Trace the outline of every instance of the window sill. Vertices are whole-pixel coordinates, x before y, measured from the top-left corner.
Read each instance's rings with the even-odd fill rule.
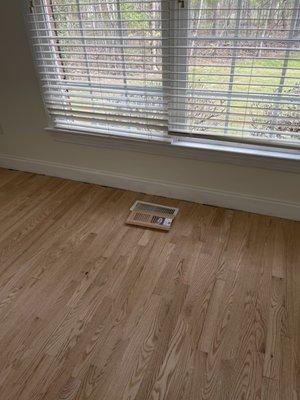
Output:
[[[195,142],[178,139],[169,139],[161,138],[150,139],[122,136],[89,133],[81,131],[69,130],[64,130],[56,128],[45,128],[56,141],[97,147],[140,152],[162,156],[183,158],[211,162],[226,163],[243,166],[276,170],[296,173],[300,173],[300,151],[296,150],[277,149],[259,146],[244,146],[240,144],[225,143],[218,141],[207,141]]]

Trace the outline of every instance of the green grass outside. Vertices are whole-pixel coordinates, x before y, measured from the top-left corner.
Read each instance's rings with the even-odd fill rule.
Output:
[[[241,92],[262,93],[271,94],[276,92],[280,83],[283,60],[248,60],[236,64],[234,71],[235,75],[232,88],[232,92]],[[190,67],[189,72],[189,88],[194,89],[223,91],[227,91],[229,87],[230,66],[216,65],[212,67],[200,66]],[[229,125],[234,128],[250,125],[254,128],[256,124],[252,125],[254,118],[252,114],[258,115],[255,120],[263,123],[256,122],[259,128],[268,130],[268,113],[270,105],[265,102],[261,108],[258,103],[250,100],[248,101],[231,101],[232,110],[230,110],[242,115],[234,115],[230,118]],[[284,83],[283,95],[289,95],[295,86],[300,84],[300,59],[298,60],[289,60]],[[216,115],[210,122],[214,119],[217,120],[218,125],[222,126],[225,117],[225,113]],[[259,76],[257,77],[238,76],[241,75],[253,75]],[[296,54],[291,54],[290,58],[296,58]],[[283,115],[288,116],[283,108]],[[218,110],[222,110],[222,106],[219,106]],[[283,123],[287,120],[282,118]],[[246,112],[246,107],[250,108]],[[225,103],[223,108],[225,111]],[[204,74],[211,74],[208,76]],[[219,76],[222,74],[226,76]],[[233,130],[233,134],[236,134]]]
[[[236,91],[248,91],[248,84],[250,83],[259,85],[258,86],[254,86],[249,90],[259,93],[265,92],[272,93],[280,83],[281,71],[283,64],[282,60],[257,60],[254,62],[250,61],[238,62],[235,67],[235,75],[251,75],[251,73],[260,76],[254,79],[249,77],[235,76],[233,90]],[[230,72],[230,67],[219,65],[213,67],[199,66],[189,68],[189,81],[196,81],[200,83],[208,80],[213,83],[207,84],[203,83],[203,88],[208,88],[213,89],[224,90],[228,89],[229,78],[225,76],[223,77],[217,75],[220,74],[228,75]],[[300,59],[298,60],[290,60],[288,64],[288,68],[293,68],[287,70],[286,73],[285,86],[294,86],[295,84],[300,82]],[[211,76],[203,75],[210,72]],[[265,88],[263,85],[271,85]],[[190,87],[194,86],[191,82]],[[244,86],[239,84],[244,84]]]

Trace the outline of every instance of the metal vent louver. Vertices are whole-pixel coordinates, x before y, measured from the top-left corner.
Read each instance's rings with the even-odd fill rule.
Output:
[[[179,210],[178,208],[164,206],[162,205],[146,202],[140,201],[136,201],[130,209],[131,211],[135,211],[146,212],[153,214],[157,214],[162,215],[166,217],[174,218],[177,214]]]
[[[151,215],[147,214],[139,213],[137,212],[133,214],[133,216],[132,220],[136,222],[150,222],[151,220]]]

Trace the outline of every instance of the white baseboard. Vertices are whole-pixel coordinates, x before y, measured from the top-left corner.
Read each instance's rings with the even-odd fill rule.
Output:
[[[295,220],[300,220],[300,204],[298,203],[276,200],[269,198],[252,196],[239,193],[217,190],[208,188],[169,182],[146,179],[138,177],[119,174],[98,170],[73,166],[65,164],[12,156],[5,154],[0,154],[0,167],[32,172],[74,180],[88,182],[96,184],[130,190],[150,194],[179,199],[210,205],[268,215]]]

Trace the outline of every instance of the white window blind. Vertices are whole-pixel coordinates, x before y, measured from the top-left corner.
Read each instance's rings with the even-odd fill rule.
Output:
[[[217,138],[221,136],[227,140],[269,142],[292,142],[300,144],[300,59],[299,54],[300,32],[300,0],[189,0],[188,16],[181,15],[180,19],[188,19],[187,23],[180,32],[176,26],[175,52],[179,55],[177,66],[183,63],[186,73],[175,73],[175,80],[179,83],[176,93],[178,110],[185,110],[182,120],[170,121],[170,130],[177,134]]]
[[[80,0],[40,0],[34,2],[31,8],[31,19],[35,52],[43,89],[46,106],[51,116],[55,127],[85,129],[108,133],[123,133],[155,136],[164,134],[167,130],[168,120],[163,89],[163,58],[162,54],[163,40],[163,13],[161,1],[122,0],[92,0],[88,2]]]
[[[290,146],[300,146],[300,0],[103,0],[32,0],[29,14],[34,50],[44,95],[45,103],[55,127],[113,134],[141,135],[155,137],[186,136],[194,139],[201,138]]]

